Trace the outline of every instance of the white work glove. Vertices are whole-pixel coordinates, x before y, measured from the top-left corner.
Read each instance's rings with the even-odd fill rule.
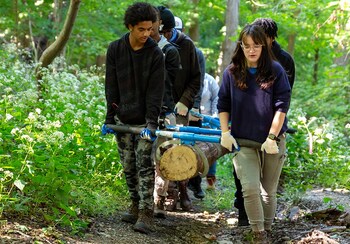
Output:
[[[180,102],[178,102],[175,106],[176,113],[183,116],[186,116],[188,112],[188,107],[182,103]]]
[[[200,119],[201,118],[192,115],[190,111],[189,117],[189,121],[199,121]],[[199,113],[199,109],[193,108],[190,110],[195,112],[198,113]]]
[[[225,131],[227,132],[222,132],[221,137],[220,144],[224,147],[230,151],[232,151],[232,143],[237,150],[239,149],[239,148],[237,143],[233,136],[230,133],[230,131]]]
[[[261,147],[261,151],[265,152],[264,151],[265,149],[266,153],[271,154],[275,154],[279,153],[279,149],[277,145],[277,141],[275,140],[273,140],[269,138],[268,137],[264,143],[263,143]]]

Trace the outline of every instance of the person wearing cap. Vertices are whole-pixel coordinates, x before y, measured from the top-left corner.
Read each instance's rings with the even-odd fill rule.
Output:
[[[175,105],[172,93],[173,86],[175,81],[176,75],[180,67],[180,58],[179,53],[176,47],[172,44],[162,35],[159,32],[160,27],[165,29],[174,28],[174,22],[166,22],[164,25],[160,19],[159,10],[155,7],[154,7],[158,14],[158,18],[157,21],[153,23],[153,28],[150,35],[158,44],[164,54],[165,62],[165,87],[162,106],[161,114],[159,119],[162,126],[176,125],[176,118],[174,113]],[[158,165],[156,164],[155,178],[154,197],[155,206],[154,207],[154,217],[165,218],[165,202],[168,188],[169,180],[164,179],[160,176]],[[166,141],[166,137],[158,137],[156,142],[157,146]]]
[[[200,89],[201,85],[200,81],[201,73],[194,43],[188,36],[174,28],[164,28],[159,32],[166,37],[168,41],[179,47],[179,51],[181,62],[181,68],[177,73],[173,89],[173,95],[175,106],[176,120],[177,124],[188,125],[189,111],[194,106],[194,99]],[[180,205],[183,210],[188,211],[192,208],[192,203],[187,193],[187,188],[188,180],[178,182],[178,185],[180,193]],[[173,13],[167,8],[163,6],[158,6],[163,26],[175,26],[175,19]]]
[[[196,48],[196,53],[198,58],[201,75],[200,84],[200,89],[196,95],[194,99],[194,104],[192,109],[191,110],[197,113],[200,113],[201,95],[202,95],[205,73],[205,58],[203,53],[198,47],[194,47]],[[205,194],[201,186],[202,179],[200,175],[198,175],[188,180],[190,181],[188,183],[188,188],[192,191],[193,191],[195,197],[199,199],[203,199],[205,196]],[[202,124],[200,119],[190,115],[189,116],[189,125],[191,126],[202,127]],[[181,32],[184,32],[184,27],[182,19],[176,16],[174,16],[175,22],[175,29],[176,29]]]
[[[155,171],[151,156],[153,141],[151,131],[157,129],[159,116],[164,92],[164,56],[157,44],[150,36],[153,22],[157,21],[157,13],[153,6],[147,3],[138,2],[129,6],[125,12],[124,19],[124,25],[129,31],[119,39],[110,43],[107,50],[106,61],[105,90],[107,109],[105,123],[102,128],[109,124],[123,125],[143,128],[140,135],[119,132],[115,133],[119,154],[131,201],[131,205],[127,212],[122,214],[122,221],[134,224],[133,230],[146,234],[153,230],[153,212],[154,200],[153,196]]]

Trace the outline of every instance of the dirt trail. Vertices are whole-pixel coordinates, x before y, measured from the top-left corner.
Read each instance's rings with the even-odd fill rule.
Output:
[[[195,208],[193,212],[167,212],[166,219],[155,219],[155,227],[156,231],[148,235],[141,234],[133,231],[131,224],[121,222],[119,213],[109,218],[98,218],[92,219],[92,223],[87,233],[82,237],[71,237],[67,233],[55,229],[45,228],[30,220],[9,221],[5,224],[0,225],[1,243],[72,243],[76,244],[105,243],[131,244],[164,243],[178,244],[176,243],[217,243],[221,244],[238,243],[249,243],[249,227],[237,227],[237,214],[235,209],[221,212],[213,213],[206,212],[202,202],[192,197]],[[348,192],[320,191],[308,192],[298,206],[289,206],[285,203],[279,203],[278,217],[273,227],[272,243],[350,243],[350,215],[349,222],[345,222],[339,216],[335,216],[332,211],[326,212],[320,218],[316,215],[312,218],[306,218],[304,214],[327,209],[334,206],[324,202],[325,198],[336,204],[344,207],[342,214],[347,211],[350,213],[350,196]]]

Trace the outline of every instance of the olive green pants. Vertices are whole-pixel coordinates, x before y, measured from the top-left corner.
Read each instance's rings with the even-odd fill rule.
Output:
[[[286,154],[286,144],[285,135],[281,135],[279,144],[279,154],[268,154],[255,148],[243,147],[233,159],[233,163],[238,177],[240,180],[242,185],[245,209],[252,229],[254,231],[270,230],[274,219],[277,205],[277,198],[276,194],[280,176]]]

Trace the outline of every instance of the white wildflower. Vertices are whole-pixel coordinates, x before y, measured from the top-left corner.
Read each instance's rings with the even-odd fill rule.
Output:
[[[304,123],[306,123],[306,118],[304,116],[300,116],[299,115],[298,120]]]
[[[33,142],[34,141],[33,138],[32,138],[28,135],[23,135],[22,134],[21,139],[23,139],[29,142]]]
[[[13,135],[18,134],[16,133],[20,131],[19,128],[15,127],[17,128],[13,128],[11,131],[12,136]]]
[[[5,92],[10,93],[12,90],[12,88],[10,87],[8,87],[4,89]]]
[[[41,109],[40,108],[36,108],[35,111],[36,113],[40,115],[41,113]]]
[[[73,123],[74,126],[76,126],[80,125],[80,121],[78,120],[74,120]]]
[[[52,126],[56,128],[60,128],[61,126],[61,125],[60,121],[56,120],[58,121],[54,121],[52,124]]]
[[[321,135],[323,132],[324,131],[320,128],[316,128],[318,129],[315,129],[315,135]]]
[[[32,112],[30,112],[28,116],[28,119],[31,120],[35,120],[35,118],[36,118],[34,113]]]
[[[325,141],[325,140],[321,138],[322,139],[318,139],[314,141],[319,144],[323,144]]]
[[[12,119],[14,117],[10,114],[7,114],[6,112],[6,121],[8,121]]]
[[[325,137],[330,140],[334,139],[333,138],[333,134],[329,133],[327,133]]]
[[[64,139],[64,133],[60,131],[55,131],[53,134],[54,137],[58,139]]]
[[[5,171],[4,172],[5,177],[13,178],[13,173],[10,171],[7,170]]]

